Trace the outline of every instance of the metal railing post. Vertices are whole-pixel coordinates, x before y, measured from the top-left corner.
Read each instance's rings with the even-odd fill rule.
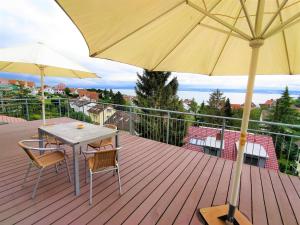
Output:
[[[59,97],[58,101],[59,105],[59,112],[60,118],[62,116],[61,105],[61,99]]]
[[[225,131],[226,124],[226,120],[227,119],[223,118],[222,128],[221,132],[221,136],[220,151],[220,155],[217,156],[220,157],[221,157],[223,152],[222,150],[223,150],[224,135]]]
[[[287,170],[289,162],[290,153],[293,141],[293,138],[291,138],[288,151],[287,159],[286,160],[285,172],[286,174]]]
[[[69,119],[70,115],[70,111],[69,113],[70,109],[69,110],[70,105],[69,98],[67,100],[67,115]]]
[[[131,135],[133,134],[132,123],[132,109],[130,106],[129,119],[129,131]]]
[[[167,128],[166,141],[167,145],[169,142],[169,136],[170,122],[170,112],[168,112],[167,123]]]
[[[103,105],[103,114],[102,118],[103,120],[102,125],[106,124],[105,123],[105,105]]]
[[[26,120],[29,121],[29,110],[28,106],[28,102],[27,98],[25,102],[26,112]]]

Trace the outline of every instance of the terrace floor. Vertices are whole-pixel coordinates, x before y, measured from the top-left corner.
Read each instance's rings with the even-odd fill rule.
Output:
[[[30,176],[24,188],[20,187],[29,161],[26,156],[16,145],[18,140],[30,138],[36,131],[41,121],[35,121],[15,124],[0,125],[0,172],[0,224],[121,224],[131,225],[138,224],[201,224],[199,219],[198,208],[224,204],[228,201],[230,181],[233,173],[233,161],[218,158],[194,151],[122,133],[120,138],[122,147],[120,154],[121,176],[123,195],[119,197],[117,178],[112,176],[112,172],[94,175],[94,189],[93,204],[90,208],[88,201],[88,185],[84,181],[83,159],[81,156],[81,194],[78,198],[73,195],[73,186],[69,183],[64,169],[57,175],[52,168],[44,172],[35,200],[30,199],[36,174]],[[274,224],[296,225],[300,223],[300,182],[299,178],[252,166],[244,165],[241,182],[239,208],[255,225]],[[68,122],[70,119],[63,118],[51,120],[55,122]]]

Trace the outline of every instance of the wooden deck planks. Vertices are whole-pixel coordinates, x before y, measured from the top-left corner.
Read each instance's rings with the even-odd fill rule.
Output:
[[[258,167],[251,167],[251,175],[252,203],[252,211],[253,225],[255,225],[268,224],[266,215],[267,217],[265,206],[264,198],[262,189],[262,185],[261,181],[260,172]],[[262,212],[258,214],[254,212]]]
[[[178,167],[155,189],[137,209],[129,216],[123,224],[128,224],[128,225],[132,224],[140,223],[143,219],[153,208],[158,202],[158,201],[162,200],[160,206],[163,208],[159,208],[158,212],[159,211],[163,212],[168,204],[173,198],[176,194],[178,190],[182,186],[186,179],[191,173],[201,158],[203,154],[191,154],[191,160],[186,165],[182,164]],[[110,220],[108,224],[114,224]],[[180,167],[186,167],[183,169]]]
[[[294,196],[297,196],[296,190],[294,188],[293,184],[292,184],[290,179],[289,179],[288,175],[284,174],[279,174],[279,176],[281,180],[286,193],[290,203],[292,209],[298,224],[300,224],[300,199]]]
[[[294,214],[287,196],[284,188],[279,177],[278,173],[276,173],[273,171],[269,171],[270,176],[273,188],[275,194],[277,199],[277,203],[279,207],[284,225],[295,225],[297,224],[296,219],[294,216]]]
[[[244,165],[243,168],[241,176],[240,190],[239,201],[239,210],[248,218],[251,223],[252,221],[252,200],[251,181],[250,166],[248,165]]]
[[[228,192],[229,192],[229,185],[233,167],[233,161],[226,160],[221,174],[219,183],[217,188],[216,193],[214,197],[213,203],[212,205],[214,206],[226,204]]]
[[[149,225],[152,224],[156,224],[159,219],[164,213],[168,207],[175,198],[179,193],[180,190],[182,190],[183,186],[192,175],[201,161],[204,155],[205,154],[197,154],[193,160],[184,171],[180,174],[176,180],[160,198],[152,207],[149,211],[145,213],[143,218],[140,222],[140,224],[145,224]],[[144,202],[143,204],[148,204]],[[150,195],[148,198],[151,197]]]
[[[90,209],[88,202],[88,194],[86,189],[85,193],[82,193],[80,197],[65,205],[63,209],[59,211],[54,211],[51,215],[51,219],[46,219],[50,222],[58,223],[69,223],[80,215],[85,214],[83,213]],[[151,161],[151,155],[156,156],[155,152],[151,151],[149,147],[153,147],[153,142],[151,146],[147,146],[144,142],[143,150],[145,151],[137,152],[137,154],[132,156],[131,160],[126,162],[121,168],[121,178],[123,189],[127,179],[129,179],[132,177],[133,171],[146,162],[146,157],[149,156],[148,160]],[[93,187],[94,191],[93,202],[94,202],[93,207],[97,202],[100,193],[105,191],[108,193],[112,193],[117,192],[118,188],[117,184],[117,180],[115,178],[111,178],[110,182],[105,185],[97,186],[97,182]],[[43,223],[45,221],[40,219],[39,223]],[[101,174],[98,174],[97,177],[101,176]],[[95,191],[95,186],[97,188]],[[159,147],[159,143],[158,144]]]
[[[200,218],[199,209],[202,208],[210,207],[212,205],[213,201],[218,185],[221,173],[224,167],[225,160],[221,159],[223,158],[218,158],[218,159],[214,168],[214,169],[211,174],[209,179],[203,192],[200,200],[195,210],[192,218],[190,222],[190,224],[195,225],[200,225],[201,223],[199,219]]]
[[[189,153],[182,152],[177,150],[171,157],[160,162],[156,165],[150,171],[146,171],[142,174],[138,174],[141,176],[136,176],[133,183],[129,187],[127,192],[118,199],[112,199],[113,201],[107,208],[103,208],[103,212],[100,213],[96,212],[97,214],[90,218],[89,222],[92,224],[101,224],[100,220],[114,216],[115,219],[118,220],[122,218],[127,215],[127,217],[131,209],[127,207],[123,210],[124,206],[128,204],[128,202],[136,208],[136,205],[143,201],[147,195],[165,179],[186,157],[188,157]],[[105,202],[111,202],[111,198],[107,198]],[[103,215],[100,218],[99,215]],[[134,199],[134,201],[130,200]]]
[[[121,178],[124,194],[120,197],[118,193],[118,186],[116,178],[110,173],[97,174],[94,178],[94,193],[92,206],[88,206],[88,185],[84,181],[84,174],[83,161],[80,156],[81,195],[76,198],[73,194],[73,187],[67,180],[65,168],[57,175],[52,168],[45,172],[35,200],[31,200],[30,196],[37,172],[33,172],[26,182],[25,188],[20,188],[27,166],[28,160],[25,154],[17,148],[16,143],[19,139],[24,139],[35,133],[40,121],[33,122],[25,122],[22,126],[2,125],[6,130],[0,129],[0,142],[3,141],[5,148],[1,149],[2,156],[0,160],[0,224],[92,224],[148,224],[201,224],[199,219],[198,208],[213,205],[225,204],[229,197],[230,185],[234,169],[232,161],[221,159],[200,153],[157,142],[123,133],[120,140],[123,147],[120,155],[121,163]],[[254,225],[290,225],[299,224],[300,208],[300,182],[299,178],[255,167],[244,165],[242,173],[239,209],[251,219]],[[72,121],[65,118],[53,120],[58,123]],[[10,136],[14,143],[9,140]],[[72,153],[68,150],[70,157]]]
[[[268,172],[267,170],[261,169],[260,172],[262,185],[264,200],[265,204],[266,212],[268,223],[270,225],[278,225],[283,224],[282,221],[280,211],[278,207],[277,200],[274,192],[273,189],[272,183]]]
[[[181,210],[177,216],[176,221],[175,219],[174,224],[179,224],[177,225],[184,224],[189,224],[194,214],[203,191],[205,189],[207,181],[208,181],[212,171],[214,170],[215,165],[217,161],[217,158],[213,157],[211,157],[209,162],[202,173],[190,194],[187,199]]]
[[[203,173],[204,169],[209,161],[210,157],[209,155],[204,155],[201,160],[196,169],[192,172],[191,176],[187,179],[185,183],[175,197],[163,214],[158,218],[157,219],[157,224],[160,225],[169,224],[173,224],[173,223],[184,204],[186,200],[190,194],[202,173]]]
[[[36,208],[35,213],[31,214],[31,216],[25,219],[20,223],[32,223],[40,221],[45,222],[41,219],[45,218],[48,224],[49,223],[56,219],[52,215],[52,213],[58,211],[56,210],[61,208],[64,210],[68,209],[71,210],[72,208],[71,209],[66,207],[70,203],[73,201],[78,200],[81,198],[79,197],[76,198],[73,194],[73,190],[71,186],[70,189],[66,190],[63,191],[68,193],[67,194],[63,196],[51,197],[51,201],[56,203],[50,206],[52,207],[46,207],[48,208],[43,207],[43,203],[47,204],[49,200],[42,202],[42,206],[40,208],[34,207]],[[99,174],[99,176],[95,176],[94,182],[93,182],[95,186],[100,185],[103,189],[112,183],[116,183],[116,177],[112,177],[112,171],[111,173],[107,173]],[[81,195],[86,204],[88,197],[88,185],[86,185],[83,178],[84,178],[84,173],[83,168],[82,166],[81,187],[82,185],[81,191]],[[137,155],[137,152],[133,151],[132,153],[136,155],[131,155],[130,153],[128,157],[123,157],[122,155],[119,157],[128,160],[134,159]],[[130,150],[127,154],[131,152]],[[77,204],[76,207],[78,206]]]

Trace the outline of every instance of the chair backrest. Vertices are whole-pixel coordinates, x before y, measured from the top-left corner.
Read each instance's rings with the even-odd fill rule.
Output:
[[[100,151],[95,153],[94,156],[94,162],[93,166],[92,171],[97,171],[97,170],[109,167],[113,167],[117,165],[116,164],[117,151],[115,148],[114,150]]]
[[[104,127],[117,130],[117,126],[113,124],[105,124]]]
[[[18,144],[25,152],[29,157],[37,166],[41,166],[41,165],[37,157],[32,153],[30,149],[31,147],[24,144],[23,141],[19,141]]]

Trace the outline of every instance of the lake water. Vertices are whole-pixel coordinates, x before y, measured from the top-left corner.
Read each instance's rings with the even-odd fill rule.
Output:
[[[207,102],[209,98],[209,96],[211,92],[193,91],[178,91],[178,96],[182,99],[186,99],[186,98],[190,99],[195,98],[195,99],[198,103]],[[270,93],[270,91],[266,91],[265,93],[254,93],[253,98],[253,102],[258,105],[258,104],[263,103],[267,100],[270,99],[276,99],[282,96],[281,95],[280,93]],[[234,104],[240,104],[244,103],[244,101],[245,93],[243,92],[235,93],[237,92],[229,92],[223,91],[225,97],[230,98],[231,103]],[[114,92],[119,91],[123,94],[134,96],[135,96],[135,91],[132,89],[113,89]],[[299,96],[295,95],[291,95],[291,97],[297,98]]]

